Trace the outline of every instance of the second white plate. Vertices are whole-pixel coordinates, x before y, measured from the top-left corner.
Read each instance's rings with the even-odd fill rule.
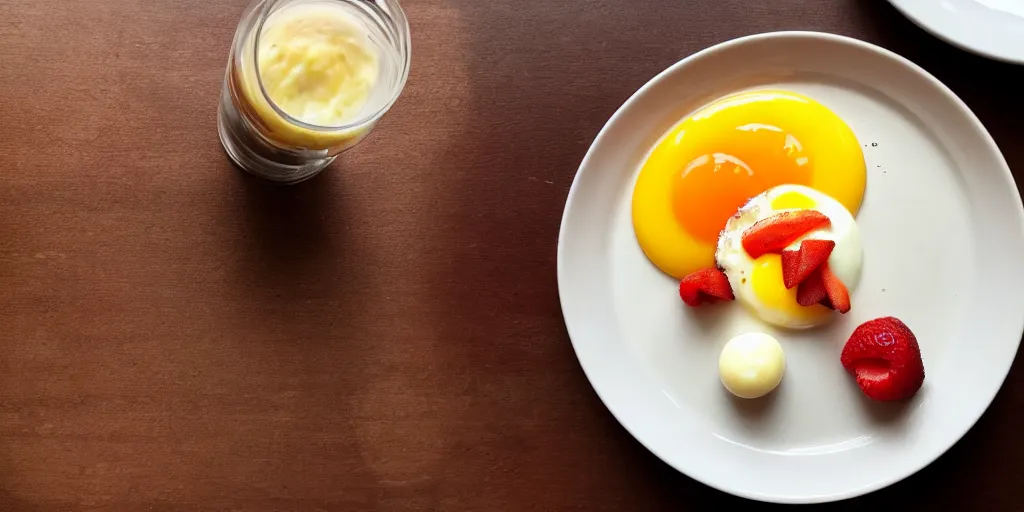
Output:
[[[941,455],[973,425],[998,391],[1013,361],[1024,327],[1024,209],[1005,161],[985,129],[965,105],[936,79],[902,57],[860,41],[821,33],[785,32],[750,36],[718,45],[685,59],[651,80],[620,108],[601,131],[580,166],[566,204],[558,245],[558,285],[565,321],[578,357],[594,389],[624,427],[662,460],[701,482],[737,495],[773,502],[820,502],[846,498],[872,491],[908,476]],[[676,122],[713,99],[738,91],[768,87],[789,89],[809,95],[835,111],[852,127],[863,146],[869,174],[865,201],[857,218],[863,238],[865,265],[852,312],[825,328],[802,332],[773,329],[749,317],[741,306],[691,311],[679,301],[676,281],[656,270],[637,245],[631,222],[631,188],[648,149]],[[877,404],[866,400],[838,362],[841,347],[855,326],[870,318],[895,315],[910,325],[920,340],[927,373],[925,387],[907,404]],[[732,334],[751,329],[770,332],[782,341],[789,359],[784,383],[767,400],[736,401],[723,390],[717,375],[717,353]]]
[[[902,13],[919,26],[940,38],[963,49],[994,59],[1020,64],[1024,64],[1024,3],[1020,0],[951,0],[933,1],[911,0],[888,0]]]

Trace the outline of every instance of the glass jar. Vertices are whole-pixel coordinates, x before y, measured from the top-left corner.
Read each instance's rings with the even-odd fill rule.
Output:
[[[406,82],[410,65],[410,39],[408,22],[397,0],[255,0],[245,11],[237,28],[229,55],[218,115],[218,135],[229,157],[245,171],[279,183],[295,183],[311,178],[334,160],[338,154],[361,141],[398,98]]]

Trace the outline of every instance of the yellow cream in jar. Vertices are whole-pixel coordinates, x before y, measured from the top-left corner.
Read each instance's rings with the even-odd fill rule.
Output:
[[[370,99],[379,77],[379,53],[369,39],[368,30],[349,8],[336,2],[295,2],[268,16],[257,40],[250,40],[244,53],[249,60],[243,61],[241,81],[242,89],[268,136],[276,142],[308,149],[330,149],[358,139],[367,128],[329,129],[343,126],[361,117],[362,109]],[[251,50],[254,44],[259,44],[254,67]],[[278,110],[295,120],[321,129],[304,126],[282,116]],[[257,66],[265,95],[260,90],[256,74]],[[265,98],[270,98],[277,110]]]

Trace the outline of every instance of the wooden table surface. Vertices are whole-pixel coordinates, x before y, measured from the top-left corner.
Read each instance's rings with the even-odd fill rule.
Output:
[[[562,323],[555,281],[555,244],[563,203],[578,163],[605,120],[633,91],[662,69],[699,49],[737,36],[778,29],[810,29],[854,36],[892,49],[926,68],[951,87],[981,118],[1024,183],[1024,68],[985,60],[946,45],[912,25],[881,0],[575,0],[405,0],[415,51],[405,93],[368,140],[310,183],[283,189],[244,176],[229,165],[217,139],[215,115],[228,48],[245,0],[5,0],[0,3],[0,425],[0,510],[247,510],[499,510],[687,510],[742,501],[698,484],[659,461],[626,433],[599,402],[578,365]],[[1024,498],[1024,378],[1018,365],[980,423],[939,461],[900,484],[840,506],[848,510],[900,502],[958,511],[975,504],[1018,511]]]

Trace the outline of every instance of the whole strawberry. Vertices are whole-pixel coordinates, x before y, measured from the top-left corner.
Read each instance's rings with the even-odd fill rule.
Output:
[[[925,374],[919,346],[916,337],[902,321],[893,317],[884,317],[865,322],[856,328],[844,346],[841,356],[841,364],[856,377],[856,381],[865,395],[874,400],[883,401],[905,400],[913,396],[922,386]]]

